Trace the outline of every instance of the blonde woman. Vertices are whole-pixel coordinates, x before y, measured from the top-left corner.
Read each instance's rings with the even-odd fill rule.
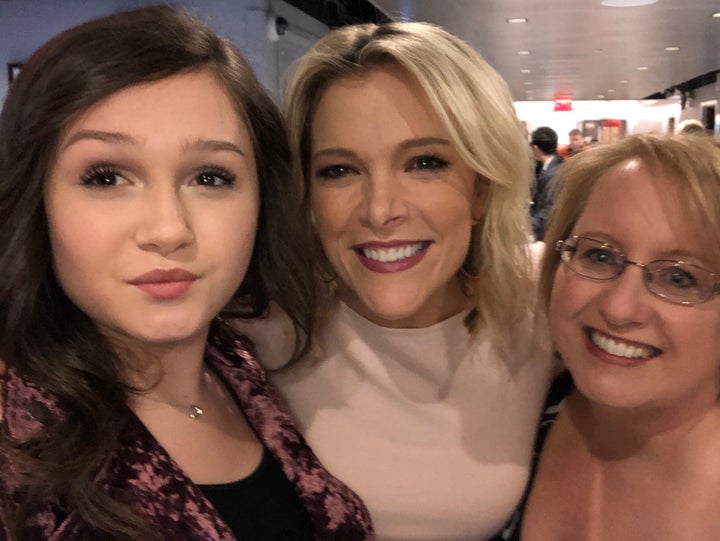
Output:
[[[371,512],[378,539],[478,540],[492,537],[519,502],[527,479],[532,444],[550,369],[549,357],[532,344],[530,253],[528,246],[529,153],[506,84],[468,45],[433,25],[414,23],[351,26],[329,33],[301,60],[286,96],[286,108],[297,177],[302,179],[317,238],[316,265],[327,286],[323,325],[315,340],[314,354],[274,375],[314,450],[335,474],[361,495]]]
[[[720,538],[717,504],[720,493],[720,298],[720,149],[708,138],[641,135],[581,153],[562,172],[563,185],[547,233],[548,251],[543,262],[541,284],[554,344],[569,371],[558,379],[539,434],[542,452],[521,523],[507,530],[507,538],[528,541],[571,539],[624,540],[712,540]]]

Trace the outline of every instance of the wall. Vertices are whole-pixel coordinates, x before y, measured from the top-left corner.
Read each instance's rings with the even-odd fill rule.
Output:
[[[230,39],[242,49],[259,79],[275,98],[279,98],[286,71],[293,61],[310,47],[315,40],[327,32],[326,26],[286,3],[279,0],[176,0],[168,3],[184,7],[199,17],[220,34]],[[4,100],[7,89],[7,64],[26,60],[39,46],[55,34],[88,19],[143,5],[157,3],[157,0],[2,0],[0,4],[0,101]],[[287,34],[276,41],[269,39],[267,30],[268,19],[273,20],[276,15],[286,18],[289,23]]]
[[[553,101],[524,101],[515,103],[516,110],[520,119],[526,123],[528,133],[541,126],[548,126],[552,128],[558,133],[560,145],[568,144],[568,132],[575,128],[581,129],[582,120],[617,119],[626,120],[627,134],[650,132],[648,131],[666,132],[668,128],[668,119],[672,117],[677,119],[681,113],[679,99],[670,99],[668,100],[651,100],[579,101],[573,102],[573,111],[553,111],[554,105]]]

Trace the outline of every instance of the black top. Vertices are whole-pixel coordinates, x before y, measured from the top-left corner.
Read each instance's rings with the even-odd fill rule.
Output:
[[[200,489],[232,531],[237,539],[252,541],[310,541],[314,540],[312,523],[310,517],[290,482],[285,475],[280,465],[268,450],[264,449],[262,459],[257,469],[246,478],[230,483],[210,485],[199,485]]]

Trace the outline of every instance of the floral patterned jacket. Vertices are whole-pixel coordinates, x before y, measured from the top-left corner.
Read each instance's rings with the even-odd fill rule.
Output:
[[[281,465],[284,472],[296,489],[312,520],[317,540],[372,540],[373,532],[368,512],[357,495],[323,468],[296,428],[283,400],[266,378],[264,371],[243,345],[237,342],[233,348],[224,348],[218,340],[212,340],[206,351],[206,362],[227,384],[256,434]],[[230,541],[235,539],[229,528],[201,492],[184,473],[132,412],[128,408],[126,421],[116,448],[96,476],[95,483],[112,496],[122,495],[122,500],[130,502],[135,512],[145,517],[169,541]],[[61,414],[52,398],[9,368],[3,377],[3,417],[0,427],[4,437],[21,438],[43,427],[30,413],[40,407],[55,414]],[[45,505],[32,517],[27,530],[27,538],[40,541],[61,541],[95,538],[92,528],[75,512],[62,509],[57,498],[49,493]],[[0,516],[0,541],[9,541],[11,537]],[[0,490],[9,491],[7,474],[0,470]]]

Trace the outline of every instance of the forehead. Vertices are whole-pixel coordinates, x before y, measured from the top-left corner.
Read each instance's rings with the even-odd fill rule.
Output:
[[[707,253],[707,232],[702,230],[690,214],[691,203],[688,195],[689,191],[678,189],[678,180],[650,169],[638,159],[631,159],[615,166],[602,175],[596,182],[573,230],[574,234],[602,234],[628,245],[668,251],[681,249],[701,253]]]
[[[140,139],[156,133],[173,134],[173,138],[183,138],[193,140],[198,138],[219,137],[245,140],[249,137],[247,128],[237,112],[223,84],[210,71],[202,70],[197,72],[177,74],[160,80],[133,85],[116,92],[99,101],[73,119],[61,134],[61,143],[76,132],[82,130],[98,130],[124,133]]]
[[[420,136],[447,132],[419,83],[403,68],[395,64],[388,64],[372,68],[367,71],[339,79],[328,85],[320,95],[313,112],[312,132],[313,139],[322,138],[330,132],[362,130],[373,127],[381,137],[386,135]]]

